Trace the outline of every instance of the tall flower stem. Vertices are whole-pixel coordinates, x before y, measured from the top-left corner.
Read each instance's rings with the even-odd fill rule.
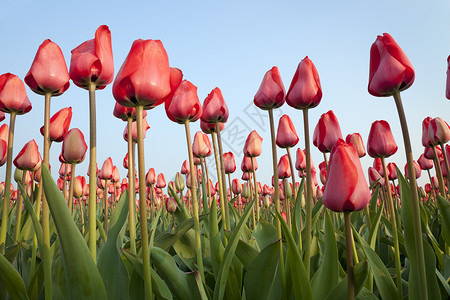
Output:
[[[88,205],[89,230],[89,247],[92,258],[96,263],[96,238],[97,234],[96,221],[96,186],[97,188],[96,179],[97,174],[96,165],[96,114],[95,91],[96,86],[93,82],[89,86],[89,106],[90,128],[90,138],[89,151],[90,155],[89,166],[89,201]]]
[[[254,194],[256,206],[256,222],[254,225],[255,228],[259,222],[260,214],[260,208],[258,196],[258,188],[255,171],[254,164],[253,160],[255,159],[254,157],[250,157],[251,161],[252,171],[253,175],[254,187]]]
[[[1,225],[0,234],[0,247],[2,244],[2,254],[6,253],[5,252],[6,246],[5,244],[6,240],[7,227],[8,221],[7,223],[9,208],[9,202],[11,194],[10,187],[11,182],[12,162],[13,149],[14,133],[16,113],[12,112],[10,115],[10,120],[8,142],[7,159],[5,181],[5,185],[3,201],[2,221]]]
[[[152,290],[150,266],[150,251],[148,243],[147,217],[146,204],[146,196],[145,173],[144,148],[143,141],[143,106],[137,106],[136,109],[137,141],[138,149],[138,162],[139,196],[140,228],[141,226],[141,246],[143,261],[143,269],[145,294],[147,300],[152,300]],[[129,135],[131,135],[131,131],[129,131]]]
[[[18,242],[20,238],[19,236],[20,234],[20,227],[22,212],[22,208],[23,196],[21,192],[17,200],[16,209],[16,222],[14,240],[16,242]],[[22,172],[21,183],[24,189],[25,190],[26,190],[25,181],[28,170],[22,170]]]
[[[206,191],[207,195],[206,200],[207,198],[206,204],[204,201],[203,204],[203,210],[206,214],[208,212],[208,208],[210,204],[211,193],[210,189],[209,180],[209,175],[205,158],[201,158],[201,164],[202,174],[203,178],[206,178]]]
[[[293,193],[294,204],[297,198],[296,181],[295,182],[294,169],[295,171],[292,159],[290,152],[290,147],[287,147],[286,149],[288,156],[289,163],[291,172],[291,179],[293,187]]]
[[[311,245],[311,235],[312,227],[311,229],[312,215],[312,197],[311,174],[311,164],[310,147],[309,126],[308,113],[308,109],[303,109],[304,130],[305,142],[306,168],[306,229],[305,227],[306,232],[305,251],[304,258],[305,268],[307,273],[307,277],[310,278],[310,261],[311,251],[310,253]],[[326,157],[326,155],[323,156]]]
[[[132,138],[132,134],[128,134],[128,167],[129,189],[128,198],[129,214],[128,218],[130,239],[130,248],[132,253],[136,255],[136,242],[135,213],[135,181],[134,177],[135,173],[134,168],[135,165],[134,160],[134,155]],[[132,122],[133,120],[131,116],[127,120],[128,133],[132,132]]]
[[[429,178],[431,189],[432,194],[433,198],[433,200],[437,201],[436,200],[436,196],[435,189],[431,175],[430,171],[428,168],[427,173]]]
[[[193,154],[189,122],[187,119],[184,124],[185,124],[185,128],[189,159],[191,173],[190,171],[191,190],[194,220],[194,225],[196,244],[196,249],[195,251],[197,255],[197,262],[198,268],[202,282],[205,283],[205,280],[203,266],[202,249],[201,245],[200,228],[198,207],[199,207],[196,188],[195,177],[195,171]]]
[[[218,182],[219,182],[219,196],[222,213],[222,217],[224,230],[229,230],[229,228],[225,219],[226,219],[225,206],[225,197],[224,192],[225,194],[224,188],[223,190],[222,180],[225,180],[222,177],[222,173],[220,169],[220,160],[219,155],[220,155],[218,150],[216,134],[215,132],[211,132],[213,143],[214,154],[216,166]],[[209,181],[208,184],[209,186]]]
[[[433,157],[434,166],[435,164],[436,175],[438,179],[439,186],[439,190],[441,194],[444,198],[447,198],[447,196],[445,192],[445,190],[442,172],[440,165],[439,159],[435,146],[431,146],[433,153],[434,159]]]
[[[224,166],[223,151],[221,137],[219,122],[217,122],[216,125],[217,139],[219,151],[220,168],[222,180],[222,187],[224,192],[225,208],[225,220],[226,226],[229,230],[231,227],[230,218],[229,214],[228,197],[225,170]]]
[[[394,253],[396,272],[396,279],[398,294],[398,299],[403,299],[402,292],[401,264],[400,257],[399,242],[397,228],[397,223],[395,211],[392,196],[389,179],[388,175],[388,171],[385,162],[385,158],[381,156],[381,160],[384,174],[386,194],[387,194],[387,199],[388,205],[390,212],[392,227],[394,242]]]
[[[280,204],[279,189],[278,164],[275,132],[273,114],[273,109],[268,109],[269,117],[270,129],[271,135],[272,153],[273,165],[274,187],[275,207],[277,211],[281,214]],[[281,241],[282,240],[281,223],[277,217],[277,236],[280,241],[280,270],[282,286],[283,293],[285,293],[286,288],[286,284],[285,271],[283,247]]]
[[[421,300],[427,300],[428,298],[425,265],[424,253],[422,239],[422,232],[419,205],[419,200],[416,185],[417,187],[416,178],[412,175],[415,174],[413,162],[413,156],[411,146],[410,138],[405,115],[399,91],[393,94],[396,105],[402,130],[407,161],[408,173],[411,174],[410,179],[410,186],[412,205],[412,211],[414,227],[414,236],[417,260],[418,260],[419,289],[421,294]]]
[[[351,212],[344,212],[345,227],[346,243],[346,253],[347,267],[348,289],[348,295],[347,299],[349,300],[353,300],[354,298],[354,276],[353,267],[352,248],[353,240],[352,236],[351,221]]]
[[[73,212],[73,194],[74,188],[75,172],[75,168],[76,164],[72,162],[71,167],[71,174],[69,186],[69,191],[68,204],[69,210],[72,215]]]
[[[447,176],[447,187],[450,191],[450,171],[449,164],[446,152],[445,146],[442,144],[440,144],[441,147],[444,160],[444,164],[446,169]]]
[[[105,233],[107,236],[108,230],[108,192],[110,181],[111,180],[105,180],[105,184],[103,196],[103,201],[104,219],[104,227]]]
[[[65,198],[66,194],[67,182],[66,180],[68,171],[68,164],[66,163],[64,163],[64,172],[63,185],[62,190],[64,198]],[[65,200],[67,200],[66,198]]]

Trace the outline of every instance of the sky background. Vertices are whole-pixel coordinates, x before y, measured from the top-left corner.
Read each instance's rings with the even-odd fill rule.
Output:
[[[450,103],[445,97],[447,57],[450,53],[449,19],[450,1],[405,1],[113,1],[9,1],[3,4],[0,13],[0,74],[10,72],[17,75],[23,80],[31,65],[39,45],[48,38],[60,46],[69,68],[72,49],[94,37],[95,30],[101,25],[108,25],[111,31],[116,75],[136,39],[160,39],[168,53],[170,66],[180,68],[185,78],[198,87],[198,97],[202,103],[212,89],[219,86],[230,111],[230,116],[223,135],[224,152],[234,151],[238,168],[231,178],[241,177],[242,147],[249,132],[255,129],[263,138],[263,153],[258,159],[257,180],[269,184],[272,173],[272,162],[268,113],[253,106],[253,98],[259,87],[265,73],[274,66],[278,66],[287,92],[298,63],[307,55],[314,62],[319,74],[323,91],[321,103],[309,112],[311,136],[321,114],[332,109],[339,121],[344,138],[348,133],[359,132],[366,143],[371,124],[376,120],[387,120],[390,125],[399,148],[396,154],[387,159],[402,168],[406,162],[399,121],[393,98],[375,98],[367,92],[370,48],[378,35],[388,31],[407,54],[415,69],[416,75],[415,82],[402,96],[413,146],[414,159],[424,152],[421,143],[421,122],[427,116],[442,118],[450,122]],[[169,120],[162,105],[148,112],[147,120],[150,126],[145,141],[146,170],[153,166],[157,173],[164,172],[167,181],[174,177],[187,157],[187,149],[184,127]],[[96,93],[97,115],[97,158],[99,169],[109,156],[117,166],[122,179],[127,173],[122,164],[128,146],[123,138],[124,122],[114,117],[112,113],[115,102],[111,90],[112,84]],[[38,130],[43,125],[44,99],[26,87],[33,108],[28,114],[17,116],[13,159],[28,140],[35,139],[42,151],[44,141]],[[63,107],[71,106],[73,110],[72,128],[79,128],[89,142],[88,92],[71,83],[70,88],[61,96],[51,99],[51,116]],[[274,113],[276,125],[281,114],[289,114],[301,139],[297,147],[304,148],[304,141],[302,113],[285,104]],[[62,145],[54,143],[51,149],[52,173],[55,179],[60,165],[58,159]],[[90,156],[88,152],[85,161],[76,168],[77,175],[86,175]],[[324,158],[317,148],[313,147],[312,158],[316,167]],[[367,155],[361,160],[365,174],[374,160]],[[199,121],[190,126],[192,137],[199,129]],[[424,171],[418,183],[423,184],[429,180]],[[0,180],[4,181],[6,164],[0,170]],[[278,158],[286,152],[282,149],[278,149]],[[213,157],[207,161],[212,168]],[[10,123],[8,115],[4,122]]]

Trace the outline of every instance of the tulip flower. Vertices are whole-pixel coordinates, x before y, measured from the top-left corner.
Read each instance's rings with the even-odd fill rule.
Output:
[[[391,131],[389,124],[386,121],[382,120],[373,122],[370,130],[368,139],[367,144],[368,154],[372,157],[388,157],[396,153],[398,148]]]
[[[368,170],[368,172],[369,184],[372,186],[376,181],[378,186],[384,186],[385,185],[385,181],[383,176],[373,167],[369,167]]]
[[[18,169],[35,171],[40,167],[42,160],[41,156],[39,152],[38,147],[34,139],[26,144],[19,153],[14,160],[14,164]]]
[[[156,182],[156,187],[158,188],[162,188],[166,187],[166,183],[164,175],[161,173],[159,174],[158,174]]]
[[[31,110],[32,106],[29,100],[23,83],[17,76],[10,73],[6,73],[0,76],[0,110],[3,112],[17,115],[21,115],[26,113]]]
[[[432,168],[433,166],[433,161],[431,159],[427,159],[424,155],[425,154],[421,154],[417,162],[422,170],[428,170]]]
[[[254,129],[248,136],[245,143],[244,148],[244,155],[248,157],[255,157],[259,156],[262,152],[261,144],[263,139],[260,137],[258,133]]]
[[[422,144],[424,147],[428,147],[432,145],[431,144],[429,137],[429,124],[432,119],[431,117],[427,117],[423,120],[422,125]]]
[[[70,77],[75,84],[80,87],[88,90],[90,84],[94,84],[97,89],[104,89],[106,85],[112,82],[114,74],[114,66],[111,42],[111,34],[108,26],[102,25],[95,31],[95,38],[87,41],[83,43],[71,51],[72,54],[70,66]]]
[[[215,132],[216,132],[216,125],[215,123],[211,123],[203,122],[201,119],[200,122],[200,127],[203,133],[208,134]],[[225,124],[223,123],[219,123],[219,127],[220,131],[223,131],[225,127]]]
[[[79,129],[73,128],[67,132],[67,133],[64,137],[62,147],[62,155],[67,163],[71,164],[76,162],[76,164],[80,163],[84,160],[86,153],[87,149],[87,145],[84,139],[84,135]]]
[[[154,168],[150,168],[147,173],[146,176],[146,186],[150,187],[156,183],[156,174]]]
[[[117,102],[116,101],[113,111],[113,115],[118,118],[124,121],[128,121],[129,117],[130,118],[134,121],[136,120],[136,108],[134,107],[127,107],[123,106]],[[144,118],[147,116],[147,112],[145,111],[143,111],[143,116]]]
[[[2,166],[6,163],[7,159],[7,155],[8,149],[7,142],[5,140],[1,139],[0,140],[0,166]]]
[[[197,94],[197,87],[187,80],[183,80],[173,95],[171,101],[167,104],[166,109],[166,113],[170,120],[183,125],[186,121],[195,122],[201,117],[202,113],[202,107],[199,101]]]
[[[232,152],[226,152],[228,153],[224,153],[223,157],[224,161],[225,173],[227,174],[234,173],[236,169],[236,166],[234,156]]]
[[[100,171],[97,176],[101,179],[106,180],[110,180],[112,179],[113,167],[113,163],[111,157],[108,157],[104,162]]]
[[[216,87],[207,97],[204,101],[202,110],[201,121],[208,123],[215,123],[219,122],[222,123],[226,123],[229,115],[229,111],[227,106],[223,98],[222,93],[220,89]]]
[[[291,171],[287,155],[283,155],[282,157],[281,155],[278,165],[278,177],[281,179],[289,178],[291,175]]]
[[[360,158],[364,157],[366,154],[366,153],[362,139],[361,135],[358,133],[354,133],[352,134],[348,134],[346,138],[346,142],[348,143],[352,143],[355,147],[357,151]]]
[[[74,197],[79,198],[83,195],[84,187],[86,183],[85,177],[83,176],[77,176],[75,177],[74,186]]]
[[[177,207],[177,205],[175,201],[172,197],[167,197],[165,201],[165,207],[168,213],[172,214],[176,211]]]
[[[175,178],[175,186],[177,191],[182,192],[184,190],[185,186],[185,185],[184,181],[180,172],[177,172]]]
[[[207,135],[199,131],[195,134],[192,149],[193,149],[193,153],[196,157],[203,158],[201,157],[206,157],[212,154],[211,144]]]
[[[436,145],[440,144],[441,145],[447,143],[450,139],[450,128],[448,124],[442,119],[438,117],[430,120],[428,130],[428,135],[431,145]]]
[[[276,144],[281,148],[293,147],[298,143],[299,139],[294,126],[291,120],[288,115],[283,115],[280,119],[279,121],[276,140]]]
[[[132,141],[137,143],[137,122],[133,120],[131,128],[132,127],[131,133],[132,131]],[[145,117],[144,117],[142,121],[142,125],[143,137],[144,139],[146,137],[146,133],[149,128],[150,130],[150,127]],[[125,141],[128,141],[128,127],[130,126],[126,126],[123,133],[123,137]]]
[[[241,170],[244,172],[252,172],[253,168],[255,169],[256,171],[258,168],[258,164],[256,159],[250,157],[244,156],[241,165]],[[252,166],[252,159],[253,161],[253,167]]]
[[[186,174],[190,172],[189,164],[188,164],[187,160],[185,160],[182,165],[181,170],[181,172],[180,170],[181,174]]]
[[[8,141],[9,135],[9,128],[7,124],[4,124],[0,126],[0,140],[4,140],[7,144]]]
[[[392,163],[388,163],[387,168],[389,175],[388,174],[389,180],[396,180],[398,178],[397,171],[397,167],[395,163],[391,162]]]
[[[49,129],[50,139],[52,141],[58,142],[62,142],[65,135],[69,129],[72,117],[72,107],[68,107],[62,109],[53,115],[50,119]],[[44,135],[44,126],[42,126],[40,130],[41,134]]]
[[[242,174],[241,178],[243,181],[248,181],[252,179],[252,173],[250,172],[243,172],[243,176]]]
[[[236,178],[234,179],[233,179],[231,187],[232,187],[232,192],[236,195],[237,195],[241,194],[242,190],[242,185],[240,181],[238,181],[240,180]]]
[[[281,107],[285,101],[285,88],[283,83],[281,77],[278,67],[274,66],[265,74],[262,82],[254,98],[254,104],[259,108],[265,110],[277,108]]]
[[[417,162],[414,161],[414,171],[415,177],[416,179],[420,177],[421,176],[421,172],[422,170],[420,166]],[[405,174],[407,179],[409,179],[410,178],[409,173],[408,167],[409,166],[405,165]]]
[[[373,162],[373,167],[379,173],[383,178],[385,174],[384,169],[384,167],[381,158],[375,158]],[[389,177],[389,174],[388,175]]]
[[[326,113],[322,114],[315,128],[313,136],[313,144],[323,153],[330,152],[332,148],[337,141],[337,140],[342,138],[341,130],[337,119],[332,110],[331,110]]]

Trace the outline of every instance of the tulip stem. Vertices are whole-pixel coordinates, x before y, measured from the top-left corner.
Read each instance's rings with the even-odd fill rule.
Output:
[[[439,145],[441,146],[445,166],[447,175],[447,187],[449,191],[450,189],[450,171],[447,157],[446,150],[443,144]]]
[[[93,82],[89,86],[89,106],[90,128],[90,142],[89,149],[90,153],[89,168],[89,211],[88,215],[89,221],[89,247],[92,258],[96,263],[96,242],[97,238],[96,211],[96,203],[97,199],[96,190],[97,185],[96,182],[97,173],[96,156],[96,114],[95,91],[96,86]]]
[[[351,212],[347,211],[345,212],[344,213],[345,227],[346,243],[346,252],[347,268],[348,290],[348,295],[347,299],[349,300],[353,300],[354,298],[354,273],[353,268],[352,247],[353,241],[351,225]]]
[[[258,195],[258,189],[256,177],[255,169],[253,160],[255,159],[254,157],[250,157],[251,161],[252,171],[253,175],[254,187],[254,194],[256,206],[256,224],[255,222],[254,227],[255,229],[258,223],[259,223],[260,213],[260,209]]]
[[[295,169],[293,163],[290,151],[290,147],[288,147],[286,148],[288,156],[288,157],[291,173],[291,179],[293,187],[293,191],[292,191],[294,202],[294,204],[297,198],[297,194],[295,177],[294,172]],[[301,224],[301,219],[300,222]]]
[[[273,113],[273,109],[268,109],[269,117],[270,129],[271,135],[272,153],[273,165],[274,187],[274,191],[275,205],[276,211],[281,214],[280,204],[279,187],[278,167],[276,141],[274,124]],[[284,259],[283,246],[281,241],[282,239],[281,224],[279,219],[277,217],[277,236],[280,241],[280,269],[282,288],[282,293],[286,299],[287,298],[286,291],[286,283]]]
[[[134,168],[135,165],[134,160],[133,145],[132,138],[132,134],[128,134],[128,171],[129,191],[128,196],[129,214],[128,218],[130,239],[130,249],[133,254],[136,254],[136,238],[135,217],[135,181],[134,177],[135,173]],[[127,123],[128,129],[128,133],[132,133],[132,124],[133,118],[128,116]]]
[[[308,113],[308,109],[304,108],[303,111],[304,126],[305,144],[306,166],[306,224],[305,228],[306,232],[305,253],[304,261],[308,279],[310,278],[310,259],[311,251],[310,253],[311,245],[311,239],[312,205],[313,205],[312,200],[311,172],[311,164],[310,147],[309,126]]]
[[[196,249],[198,270],[203,284],[205,281],[203,266],[202,250],[201,243],[200,230],[199,215],[199,211],[198,207],[199,207],[196,188],[195,175],[195,170],[191,139],[190,128],[190,123],[187,119],[184,124],[185,124],[185,128],[189,159],[191,173],[190,171],[191,190],[194,220],[194,225],[196,244]]]
[[[222,176],[222,181],[223,191],[225,202],[225,220],[226,226],[230,231],[231,227],[229,212],[227,187],[226,180],[223,155],[223,151],[221,139],[220,127],[219,122],[216,122],[217,141],[218,143],[219,153],[220,169]]]
[[[108,233],[108,195],[110,180],[106,179],[108,180],[105,180],[105,184],[103,196],[103,200],[104,218],[104,228],[106,236]]]
[[[414,235],[416,255],[418,262],[419,288],[422,300],[427,300],[428,298],[427,285],[424,254],[422,238],[421,217],[420,219],[419,200],[417,190],[415,187],[417,186],[416,179],[412,174],[415,174],[413,162],[413,156],[411,146],[410,138],[405,115],[399,91],[393,94],[399,117],[402,130],[407,161],[408,171],[410,179],[410,186],[412,205],[412,210],[414,229]]]
[[[67,201],[66,196],[67,181],[68,165],[67,163],[64,163],[64,173],[62,190],[63,195],[65,200]]]
[[[5,253],[6,245],[6,239],[8,219],[9,205],[11,193],[10,188],[11,183],[12,161],[13,149],[14,133],[16,113],[12,111],[10,115],[10,120],[8,141],[7,160],[5,180],[5,185],[3,201],[2,221],[1,225],[0,234],[0,247],[2,247],[1,252],[3,254]]]
[[[15,242],[18,242],[20,238],[20,226],[22,213],[22,209],[23,195],[18,191],[19,193],[16,205],[16,223],[14,239]],[[27,189],[25,184],[26,176],[27,172],[30,172],[27,170],[22,170],[21,183],[25,191]]]
[[[69,210],[72,215],[73,212],[73,194],[74,188],[75,172],[75,168],[76,164],[72,162],[71,167],[71,173],[69,187],[69,193],[68,202]]]
[[[430,171],[431,170],[427,169],[427,173],[430,181],[431,190],[434,202],[435,201],[436,201],[435,187],[434,186]]]
[[[433,160],[435,167],[436,173],[438,180],[439,186],[439,190],[442,196],[447,199],[447,194],[446,196],[443,178],[442,171],[440,167],[440,163],[435,146],[431,146],[431,148],[433,152],[433,156],[434,156]]]
[[[225,192],[223,188],[222,182],[223,178],[222,177],[222,173],[220,169],[220,161],[218,148],[217,144],[218,144],[216,137],[216,132],[211,132],[211,137],[212,135],[214,153],[215,161],[216,165],[217,177],[219,184],[219,194],[220,202],[222,213],[223,226],[224,230],[228,230],[230,229],[226,221],[225,204],[225,196],[224,194]],[[227,241],[226,237],[225,239],[225,243]],[[209,186],[209,181],[208,184]]]

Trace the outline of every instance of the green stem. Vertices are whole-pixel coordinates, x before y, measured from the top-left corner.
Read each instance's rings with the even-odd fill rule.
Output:
[[[88,205],[89,230],[89,247],[92,258],[96,263],[96,242],[97,238],[96,211],[96,202],[97,198],[96,191],[97,184],[96,183],[97,170],[96,159],[96,113],[95,92],[96,86],[92,82],[89,86],[89,105],[90,127],[90,142],[89,149],[90,153],[89,168],[89,201]]]
[[[196,188],[195,176],[196,176],[195,171],[193,154],[190,130],[190,123],[187,119],[184,124],[185,124],[185,128],[189,159],[190,167],[191,173],[190,171],[191,189],[192,198],[194,221],[194,225],[196,244],[196,248],[198,271],[199,271],[202,282],[205,283],[205,279],[203,267],[202,248],[201,244],[200,231],[199,215],[199,211],[198,207],[199,207]]]
[[[259,221],[260,217],[260,208],[258,196],[258,189],[254,164],[253,160],[255,159],[254,157],[250,157],[251,161],[252,171],[253,175],[254,187],[254,195],[256,206],[256,223],[254,224],[254,228],[256,227]]]
[[[399,91],[393,95],[396,104],[401,124],[408,167],[408,173],[411,174],[410,179],[410,188],[412,199],[412,211],[414,227],[414,236],[417,259],[417,262],[419,267],[418,271],[419,279],[419,288],[422,300],[427,300],[428,298],[427,285],[424,254],[422,238],[422,233],[418,195],[416,187],[417,185],[415,176],[412,175],[415,174],[413,162],[413,157],[408,129],[405,115]]]
[[[129,214],[128,218],[130,239],[130,249],[133,254],[136,254],[136,239],[135,216],[135,181],[134,177],[135,173],[134,168],[135,164],[134,159],[133,149],[132,134],[128,134],[128,167],[129,189],[128,200],[129,210]],[[130,116],[127,121],[128,131],[129,133],[132,132],[132,121],[134,120]]]
[[[22,212],[22,210],[23,194],[18,191],[20,193],[17,200],[16,209],[16,219],[14,241],[18,242],[20,238],[20,228]],[[25,190],[27,189],[25,185],[26,173],[27,175],[28,170],[22,170],[22,172],[21,183]]]
[[[216,165],[217,177],[219,184],[219,196],[222,213],[223,226],[224,230],[229,230],[229,228],[226,221],[225,206],[225,196],[224,194],[225,192],[223,188],[222,181],[223,180],[221,171],[220,170],[220,161],[218,148],[217,143],[216,134],[215,132],[211,132],[211,137],[212,135],[214,153],[215,161]],[[209,181],[208,184],[209,186]],[[227,240],[226,238],[225,241]]]
[[[150,266],[150,250],[148,246],[147,213],[146,212],[146,196],[145,173],[144,147],[143,140],[143,106],[137,106],[136,109],[137,141],[138,149],[138,162],[139,196],[140,217],[141,235],[141,247],[143,259],[143,267],[144,283],[146,299],[148,300],[152,300],[152,288]]]
[[[217,122],[216,125],[217,139],[219,151],[220,171],[221,171],[222,183],[225,202],[225,220],[226,226],[229,230],[231,227],[230,218],[229,214],[228,197],[225,170],[224,165],[223,152],[219,122]]]
[[[347,267],[348,289],[348,295],[347,299],[349,300],[353,300],[354,298],[354,275],[353,268],[352,249],[352,245],[353,241],[352,237],[351,220],[351,212],[344,212],[345,225],[346,245],[346,253]]]
[[[447,187],[449,191],[450,189],[450,171],[447,156],[445,146],[442,144],[440,144],[441,147],[444,160],[444,162],[447,174]]]
[[[289,163],[291,171],[291,179],[293,187],[293,191],[292,191],[294,202],[294,204],[297,198],[297,194],[296,183],[294,172],[295,169],[293,163],[290,151],[290,147],[287,147],[286,149],[288,156]]]
[[[432,194],[434,202],[435,201],[436,201],[435,187],[434,186],[431,175],[430,171],[428,168],[427,173],[429,178],[431,189]]]
[[[72,215],[73,212],[73,194],[75,175],[75,168],[76,164],[72,162],[71,167],[71,173],[69,187],[69,193],[68,202],[69,210]]]
[[[445,193],[445,189],[443,177],[439,159],[435,146],[431,146],[433,153],[434,159],[433,157],[434,166],[435,164],[436,175],[438,179],[439,185],[439,190],[441,194],[444,198],[447,198],[447,194]]]
[[[110,180],[105,180],[105,184],[103,196],[103,201],[104,219],[104,227],[105,233],[107,236],[108,230],[108,195]]]

